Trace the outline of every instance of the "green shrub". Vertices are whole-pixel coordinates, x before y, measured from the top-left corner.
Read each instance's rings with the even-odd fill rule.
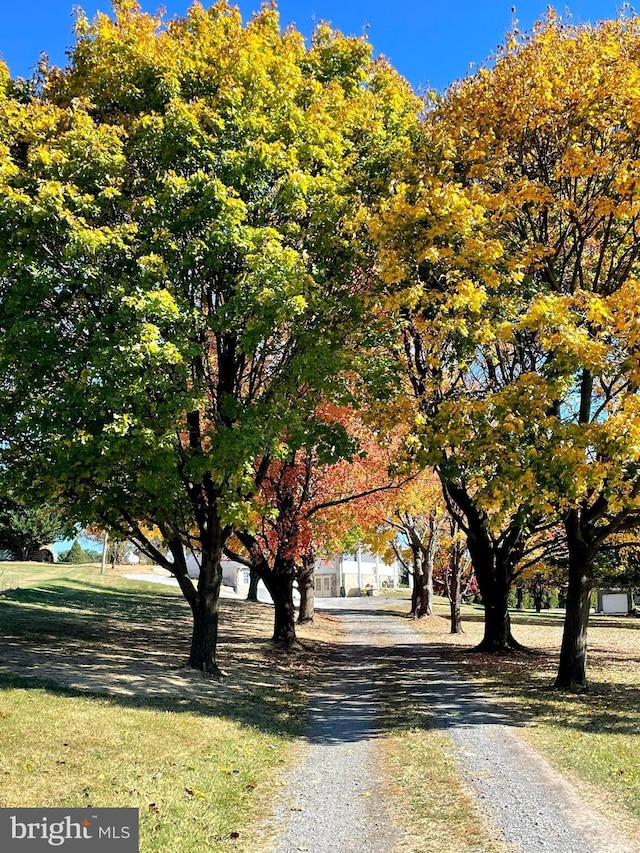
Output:
[[[533,597],[529,591],[525,590],[524,589],[522,597],[522,607],[525,609],[533,609],[535,605]],[[508,598],[508,607],[516,610],[518,601],[517,589],[513,586],[510,590]]]
[[[547,609],[554,609],[559,607],[559,589],[553,588],[548,590],[545,594],[543,606]]]
[[[85,549],[86,561],[91,562],[100,562],[102,558],[102,552],[95,549]]]

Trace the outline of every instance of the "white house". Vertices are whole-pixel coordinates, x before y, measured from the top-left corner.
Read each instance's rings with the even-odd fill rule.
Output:
[[[232,590],[240,598],[245,598],[249,592],[250,570],[244,565],[231,559],[223,558],[221,562],[223,587],[227,588],[226,594],[230,595]],[[198,578],[200,570],[200,566],[197,556],[189,554],[186,559],[189,576],[194,580]],[[258,600],[270,602],[272,598],[261,580],[258,585]]]
[[[241,563],[229,559],[223,558],[221,563],[223,578],[223,585],[232,587],[241,592],[247,592],[249,585],[249,569]],[[198,556],[194,554],[190,554],[186,556],[187,569],[189,576],[193,579],[198,579],[200,571],[200,562]]]
[[[315,597],[320,598],[329,598],[342,596],[359,596],[366,590],[373,594],[377,591],[396,588],[398,582],[399,568],[397,562],[388,565],[379,557],[359,548],[354,554],[342,554],[329,557],[321,557],[316,560],[314,572],[315,578]],[[224,558],[221,562],[224,586],[232,588],[240,598],[248,594],[250,575],[249,569],[241,563]],[[187,558],[187,567],[191,578],[198,578],[200,566],[196,557],[190,554]],[[259,599],[269,601],[270,597],[264,585],[260,581],[258,595]],[[295,589],[295,601],[299,594]]]
[[[392,589],[398,586],[399,567],[396,561],[390,564],[386,563],[383,559],[358,547],[355,553],[338,555],[328,558],[321,558],[315,563],[315,597],[335,597],[343,594],[347,596],[360,596],[364,590],[371,590],[371,594],[386,589]]]

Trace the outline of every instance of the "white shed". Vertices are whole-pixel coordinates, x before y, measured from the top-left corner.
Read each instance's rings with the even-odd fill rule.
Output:
[[[629,613],[632,608],[632,601],[629,592],[618,590],[598,590],[598,611],[606,615],[625,615]]]

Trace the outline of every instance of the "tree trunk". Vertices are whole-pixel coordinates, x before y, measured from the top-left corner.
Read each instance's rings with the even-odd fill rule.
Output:
[[[183,594],[191,609],[193,620],[191,644],[188,666],[219,677],[223,677],[216,661],[216,652],[218,635],[219,605],[222,577],[221,561],[224,545],[231,533],[231,527],[223,527],[216,523],[216,519],[209,517],[210,523],[206,526],[207,537],[202,537],[201,563],[197,589],[189,577],[183,543],[179,536],[169,539],[167,543],[171,558],[159,550],[141,533],[138,541],[139,547],[160,565],[171,572],[176,579]],[[112,548],[112,560],[116,552]]]
[[[411,595],[411,606],[409,616],[416,616],[418,611],[419,591],[419,580],[418,573],[419,572],[415,571],[411,574],[413,578],[413,583]]]
[[[593,579],[577,568],[573,574],[570,569],[564,628],[558,672],[555,684],[556,687],[573,691],[585,690],[586,686],[587,632],[590,609],[591,592],[593,584]]]
[[[416,618],[433,615],[433,598],[434,594],[433,579],[434,563],[439,544],[440,530],[445,517],[438,518],[437,510],[432,510],[429,515],[427,528],[421,534],[416,522],[409,513],[405,514],[404,524],[409,540],[412,552],[414,568],[414,582],[417,589],[416,605],[414,614]]]
[[[462,555],[459,542],[454,542],[451,548],[449,560],[449,573],[445,576],[446,582],[446,589],[450,605],[450,633],[455,634],[464,633],[462,626],[461,608],[462,602]]]
[[[481,592],[485,618],[483,639],[475,650],[499,655],[524,648],[512,636],[508,600],[512,577],[512,568],[506,554],[501,549],[472,542],[470,537],[468,544],[477,581]]]
[[[515,575],[515,567],[522,556],[526,542],[524,529],[513,520],[497,541],[493,536],[485,513],[479,509],[464,487],[448,482],[443,484],[446,495],[454,502],[466,517],[467,545],[475,575],[482,597],[485,615],[484,637],[475,650],[495,654],[502,654],[524,649],[512,636],[508,604],[509,591]]]
[[[248,592],[246,600],[253,602],[258,602],[258,586],[260,578],[259,574],[256,572],[255,568],[250,568],[250,579]]]
[[[193,623],[191,645],[188,666],[221,678],[222,674],[216,662],[216,652],[218,635],[219,605],[222,577],[221,561],[224,543],[230,534],[230,528],[221,528],[214,522],[208,526],[209,540],[202,548],[200,572],[196,589],[188,574],[183,545],[180,539],[170,540],[168,546],[173,558],[173,563],[164,565],[170,567],[192,611]]]
[[[452,594],[450,600],[450,622],[451,624],[450,633],[454,634],[465,633],[462,626],[461,607],[461,603],[462,599],[460,578],[457,574],[452,580]]]
[[[286,647],[293,645],[296,641],[295,620],[295,607],[293,602],[292,589],[292,585],[281,583],[275,585],[278,590],[274,599],[274,626],[273,641]]]
[[[534,603],[535,609],[537,613],[541,613],[543,606],[543,600],[544,590],[535,588],[534,593]]]
[[[275,556],[273,570],[265,581],[274,603],[274,626],[273,641],[288,648],[296,642],[295,619],[295,607],[293,601],[293,584],[295,573],[295,567],[292,559]]]
[[[273,641],[288,646],[296,642],[295,625],[295,608],[293,602],[293,584],[295,576],[295,565],[292,558],[276,553],[271,568],[257,539],[245,531],[236,531],[236,534],[249,553],[257,575],[262,580],[271,596],[274,604],[274,628]]]
[[[586,502],[581,506],[570,509],[564,516],[564,524],[568,554],[568,584],[564,628],[557,676],[555,684],[557,688],[575,691],[585,690],[587,686],[586,674],[587,638],[591,591],[593,584],[593,564],[598,551],[590,535],[594,532],[591,526],[589,506]],[[590,370],[583,369],[580,393],[579,424],[590,423],[593,394],[593,376]]]
[[[414,614],[416,618],[421,618],[433,615],[433,566],[429,567],[425,566],[423,561],[422,569],[420,573],[416,575],[416,584],[418,589],[417,600],[417,606]]]
[[[203,555],[197,591],[195,598],[190,604],[193,616],[193,629],[189,662],[189,666],[217,676],[222,675],[216,661],[216,652],[218,633],[220,591],[222,583],[222,571],[220,563],[222,548],[217,555]]]
[[[100,574],[105,576],[106,572],[107,553],[108,545],[108,531],[105,529],[103,539],[103,549],[101,559]]]
[[[593,561],[595,554],[583,541],[580,530],[579,511],[573,510],[568,513],[565,523],[569,553],[568,584],[564,627],[558,672],[555,684],[557,688],[578,691],[586,689],[587,632],[590,610],[591,592],[593,585]]]
[[[524,588],[521,586],[516,587],[517,609],[521,611],[524,609]]]
[[[519,646],[511,634],[510,618],[508,608],[508,598],[509,588],[508,584],[501,584],[495,581],[490,584],[485,584],[484,590],[480,583],[485,615],[484,636],[476,650],[494,653],[501,653],[513,650]]]
[[[463,554],[464,549],[458,534],[459,528],[455,519],[450,515],[449,522],[452,541],[449,555],[448,570],[444,572],[445,588],[450,605],[450,634],[456,634],[463,633],[461,610],[463,593],[463,575],[464,571]]]
[[[300,593],[300,603],[298,619],[298,624],[304,624],[313,622],[314,617],[315,595],[314,577],[315,559],[315,552],[311,551],[303,555],[301,564],[298,570],[298,585]]]

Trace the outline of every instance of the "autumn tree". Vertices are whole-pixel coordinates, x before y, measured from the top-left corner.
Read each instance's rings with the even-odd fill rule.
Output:
[[[293,600],[293,584],[300,567],[311,549],[308,514],[313,497],[313,482],[315,456],[314,449],[299,449],[292,452],[284,459],[272,461],[261,481],[261,497],[263,501],[257,520],[235,531],[235,536],[245,553],[234,551],[230,545],[226,550],[227,556],[246,565],[256,577],[263,581],[274,603],[274,642],[289,646],[295,642],[295,608]]]
[[[125,561],[125,557],[130,550],[130,544],[125,540],[111,538],[108,543],[106,555],[106,560],[113,565],[122,565]]]
[[[492,70],[482,71],[452,91],[441,116],[453,130],[458,179],[480,188],[491,225],[503,248],[505,263],[522,273],[521,304],[509,319],[513,331],[530,339],[529,351],[538,354],[530,366],[528,417],[535,423],[530,440],[537,450],[531,464],[536,490],[562,519],[568,554],[567,612],[557,682],[559,687],[582,688],[585,684],[587,624],[598,554],[616,545],[616,536],[640,523],[640,399],[638,391],[640,208],[638,169],[640,119],[637,98],[640,20],[633,15],[591,26],[573,26],[552,14],[530,34],[511,37]]]
[[[562,523],[559,521],[548,529],[541,531],[531,538],[526,551],[523,557],[515,590],[517,608],[522,610],[525,606],[525,595],[539,613],[544,607],[558,606],[549,604],[553,597],[558,595],[558,588],[566,586],[568,554]]]
[[[327,554],[338,551],[345,545],[353,546],[381,522],[389,495],[396,494],[414,475],[398,465],[398,454],[402,435],[391,422],[382,426],[375,420],[371,420],[369,411],[364,404],[357,408],[331,407],[330,416],[343,424],[353,443],[353,453],[351,457],[320,468],[317,489],[318,501],[314,510],[314,538],[323,552]]]
[[[400,488],[388,493],[384,498],[380,521],[367,537],[374,549],[388,558],[392,557],[399,560],[413,581],[410,614],[419,619],[433,614],[434,576],[436,557],[442,548],[442,537],[449,518],[438,478],[430,470],[419,474],[415,474]]]
[[[175,575],[194,615],[190,666],[215,673],[222,552],[235,526],[242,526],[254,509],[254,496],[271,464],[304,445],[304,429],[320,393],[341,395],[338,379],[344,367],[365,377],[376,365],[359,357],[359,340],[369,332],[361,321],[361,292],[374,274],[366,224],[368,207],[386,190],[393,162],[404,153],[417,114],[411,90],[384,61],[371,62],[368,43],[319,26],[308,48],[295,28],[281,30],[276,9],[267,6],[244,25],[238,10],[221,1],[208,10],[193,4],[184,18],[167,21],[141,12],[135,0],[116,0],[112,17],[100,13],[92,23],[79,14],[69,68],[50,70],[32,95],[25,97],[4,76],[0,81],[0,291],[3,331],[0,351],[2,455],[15,480],[66,502],[86,521],[97,521],[130,541]],[[199,550],[203,564],[196,588],[188,577],[184,549]],[[170,556],[144,533],[148,529],[159,529]]]
[[[493,64],[452,87],[427,117],[420,180],[410,179],[391,202],[397,235],[406,238],[402,252],[385,243],[386,276],[404,310],[406,351],[410,375],[425,423],[422,443],[438,466],[450,498],[460,509],[483,598],[488,584],[476,552],[496,559],[503,550],[500,588],[512,577],[533,530],[562,519],[567,546],[569,581],[566,618],[557,685],[579,689],[585,685],[586,637],[590,595],[597,556],[616,533],[635,527],[639,519],[638,366],[638,139],[637,79],[640,42],[637,17],[630,16],[592,26],[572,26],[551,14],[528,35],[513,33]],[[494,541],[483,544],[483,525],[492,527]]]
[[[226,550],[227,555],[244,564],[263,581],[274,602],[274,641],[287,645],[295,642],[295,610],[293,600],[293,585],[296,581],[300,592],[299,624],[312,621],[314,609],[314,569],[318,553],[340,550],[342,539],[347,532],[353,536],[357,517],[359,523],[366,526],[374,516],[379,520],[381,496],[397,489],[406,478],[393,473],[388,439],[381,445],[380,436],[365,425],[352,408],[322,404],[314,415],[323,426],[324,435],[307,433],[305,446],[278,460],[272,460],[262,480],[253,522],[236,530],[234,535],[245,551],[238,553],[231,544]]]
[[[596,579],[599,587],[640,590],[640,538],[636,530],[634,535],[620,535],[614,538],[613,542],[609,543],[612,547],[601,549],[596,564]]]
[[[462,624],[462,604],[466,596],[477,593],[479,588],[476,581],[473,567],[464,536],[453,516],[449,515],[447,522],[447,529],[443,538],[443,546],[444,556],[438,576],[450,605],[450,630],[452,634],[465,633]]]
[[[527,396],[521,404],[518,389],[534,385],[532,365],[539,357],[524,334],[514,338],[507,312],[521,297],[508,298],[510,290],[521,286],[522,276],[504,261],[504,247],[492,231],[490,219],[474,184],[466,188],[453,179],[453,156],[435,110],[426,117],[420,158],[409,165],[404,182],[398,184],[371,227],[379,245],[387,313],[397,330],[396,358],[405,366],[407,392],[415,403],[406,410],[414,425],[405,442],[406,453],[416,464],[437,471],[447,508],[464,534],[485,610],[484,636],[479,649],[500,653],[519,646],[512,634],[507,598],[530,534],[545,518],[526,456],[532,452],[526,441],[532,424]]]
[[[373,548],[388,559],[396,558],[413,581],[410,615],[420,618],[433,614],[433,595],[436,588],[446,596],[450,605],[451,633],[462,633],[461,605],[467,593],[478,590],[469,553],[466,546],[466,538],[445,503],[440,482],[434,471],[428,470],[416,473],[399,489],[387,494],[384,505],[383,520],[367,538]]]

